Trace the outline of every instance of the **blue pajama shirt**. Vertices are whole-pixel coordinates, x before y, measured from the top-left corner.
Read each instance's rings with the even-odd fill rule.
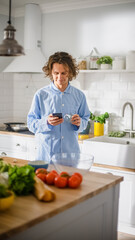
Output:
[[[62,92],[55,86],[52,81],[48,86],[44,87],[36,92],[34,96],[30,110],[27,117],[27,125],[30,131],[34,133],[36,139],[37,151],[36,160],[41,160],[50,161],[51,156],[56,153],[60,153],[63,152],[67,153],[76,152],[80,152],[78,141],[78,133],[86,129],[90,114],[84,93],[78,89],[70,85],[70,82],[64,92]],[[56,126],[49,125],[47,121],[48,115],[56,112],[58,113],[62,113],[63,119],[66,114],[72,115],[77,114],[81,117],[81,123],[79,127],[76,126],[65,120],[63,123]]]

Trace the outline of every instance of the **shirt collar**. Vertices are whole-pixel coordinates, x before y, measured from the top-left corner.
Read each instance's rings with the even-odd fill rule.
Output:
[[[54,84],[54,82],[51,82],[50,86],[52,90],[56,91],[57,93],[61,93],[61,92]],[[68,85],[64,92],[65,93],[71,93],[71,86],[69,82]]]

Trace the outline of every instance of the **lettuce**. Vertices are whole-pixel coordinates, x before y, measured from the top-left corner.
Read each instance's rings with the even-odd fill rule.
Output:
[[[17,195],[27,195],[33,192],[34,188],[34,177],[35,175],[34,168],[29,165],[27,165],[20,167],[16,166],[9,168],[8,175],[9,173],[9,188]]]

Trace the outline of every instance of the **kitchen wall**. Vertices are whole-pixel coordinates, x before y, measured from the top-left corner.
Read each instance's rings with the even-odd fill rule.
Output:
[[[97,48],[101,55],[107,54],[113,57],[116,56],[125,56],[129,50],[135,50],[135,3],[129,3],[103,7],[90,8],[79,10],[75,10],[52,13],[44,13],[42,16],[42,48],[47,60],[48,56],[56,51],[67,51],[77,58],[80,56],[88,56],[93,47]],[[135,109],[135,73],[80,73],[77,79],[72,82],[73,85],[84,91],[87,98],[89,109],[93,112],[103,113],[107,111],[112,114],[109,123],[110,130],[115,130],[122,129],[130,126],[130,109],[127,108],[124,120],[121,116],[123,104],[127,101],[131,101]],[[37,89],[49,83],[49,79],[45,79],[43,74],[5,74],[1,72],[0,75],[0,88],[1,92],[0,99],[0,123],[11,120],[20,121],[26,121],[27,114],[32,100],[33,95]],[[23,45],[23,39],[24,21],[23,17],[18,17],[14,19],[15,28],[17,29],[16,38],[19,43]],[[2,72],[2,66],[1,61],[3,62],[0,57],[0,68]],[[0,24],[5,28],[5,24],[3,20]],[[3,37],[1,30],[0,35],[1,42]],[[5,16],[0,15],[0,20],[5,18]]]

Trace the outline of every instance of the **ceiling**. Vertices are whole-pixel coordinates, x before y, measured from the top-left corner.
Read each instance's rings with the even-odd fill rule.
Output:
[[[55,2],[53,3],[58,2],[66,2],[66,0],[12,0],[12,6],[16,8],[24,7],[25,4],[30,3],[43,4],[47,3],[51,3]],[[7,6],[9,6],[9,0],[0,0],[0,5]]]
[[[67,2],[67,0],[12,0],[12,6],[13,8],[17,8],[24,7],[25,4],[30,3],[35,3],[40,5],[47,4],[54,4],[52,3],[56,4],[57,3],[62,4],[66,4]],[[77,3],[78,4],[82,3],[83,5],[84,1],[86,5],[86,2],[93,5],[93,3],[101,5],[103,4],[104,5],[116,4],[120,3],[124,3],[135,2],[135,0],[68,0],[69,5],[71,3]],[[9,5],[9,0],[0,0],[0,5],[4,5],[2,6],[8,7]]]
[[[122,4],[127,3],[131,3],[135,2],[135,0],[12,0],[12,15],[13,17],[17,17],[24,16],[24,12],[25,6],[26,4],[31,3],[39,4],[42,11],[42,13],[56,12],[79,9],[87,8],[104,6],[111,5]],[[7,15],[9,14],[9,0],[0,0],[0,14]]]

